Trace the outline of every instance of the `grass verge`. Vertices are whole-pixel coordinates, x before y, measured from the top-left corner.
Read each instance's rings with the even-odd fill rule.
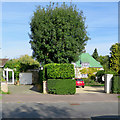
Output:
[[[1,94],[10,94],[10,93],[9,89],[8,92],[5,92],[1,91],[1,88],[0,91]]]
[[[10,94],[10,91],[6,92],[1,91],[1,94]]]

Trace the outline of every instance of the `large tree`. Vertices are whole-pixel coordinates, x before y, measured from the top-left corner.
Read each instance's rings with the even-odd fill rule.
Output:
[[[97,49],[96,47],[92,55],[92,57],[97,60],[98,60],[98,56],[99,58],[98,54]]]
[[[110,49],[111,52],[109,53],[111,54],[110,61],[110,69],[115,71],[120,74],[120,43],[115,43],[117,44],[112,45]]]
[[[85,24],[85,17],[83,16],[83,12],[76,9],[77,8],[73,5],[67,6],[64,2],[59,8],[57,3],[56,5],[50,3],[50,5],[45,8],[40,8],[42,7],[38,6],[31,20],[30,27],[31,31],[30,36],[31,40],[30,41],[31,47],[33,51],[33,57],[35,58],[40,62],[44,64],[49,63],[53,63],[51,62],[58,63],[69,63],[77,61],[80,54],[84,49],[87,41],[88,41],[89,38],[88,37]]]

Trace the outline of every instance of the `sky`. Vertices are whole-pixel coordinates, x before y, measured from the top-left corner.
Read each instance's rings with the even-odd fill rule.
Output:
[[[29,43],[30,39],[28,33],[30,33],[30,25],[31,17],[33,16],[33,12],[36,10],[36,6],[40,5],[44,7],[46,7],[46,5],[49,5],[49,2],[2,2],[2,52],[2,58],[9,58],[9,59],[21,57],[19,56],[27,54],[32,55],[31,45]],[[85,17],[86,17],[86,21],[85,23],[88,28],[87,27],[88,36],[92,39],[87,42],[86,48],[86,52],[90,54],[91,55],[96,47],[99,55],[109,55],[111,45],[112,45],[118,42],[118,3],[116,2],[75,2],[72,4],[75,4],[79,10],[82,10]],[[66,4],[70,5],[69,1]]]

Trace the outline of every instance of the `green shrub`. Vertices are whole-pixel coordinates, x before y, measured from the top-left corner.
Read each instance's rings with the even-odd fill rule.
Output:
[[[91,76],[90,79],[95,81],[96,79],[96,77],[95,76]]]
[[[6,81],[2,76],[1,78],[1,82],[5,82]]]
[[[44,72],[43,73],[45,77],[44,76],[44,80],[47,79],[45,80],[50,79],[71,79],[75,77],[74,65],[72,64],[64,63],[66,64],[61,63],[63,64],[51,63],[50,64],[46,64],[44,67],[44,71],[43,69]]]
[[[105,71],[103,70],[101,70],[96,73],[97,81],[100,83],[104,83],[102,80],[102,76],[105,75]]]
[[[98,85],[102,85],[103,86],[105,84],[102,84],[96,81],[92,80],[88,78],[81,78],[84,80],[85,86],[91,86],[92,84],[92,86],[96,85],[94,86]]]
[[[81,78],[83,79],[85,84],[86,84],[90,83],[90,79],[88,78]]]
[[[60,95],[74,94],[76,93],[76,83],[74,79],[48,79],[47,83],[48,93],[53,94],[62,94]]]
[[[120,75],[116,76],[114,76],[112,80],[112,93],[120,93]]]
[[[95,81],[93,80],[90,81],[91,84],[95,84]]]

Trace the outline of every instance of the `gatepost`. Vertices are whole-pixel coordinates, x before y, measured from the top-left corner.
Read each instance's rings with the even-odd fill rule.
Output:
[[[46,81],[43,81],[43,93],[46,94],[47,94],[47,90],[46,87],[47,89],[46,85]]]
[[[112,80],[113,74],[105,74],[105,84],[104,89],[106,93],[110,93],[111,92]]]

